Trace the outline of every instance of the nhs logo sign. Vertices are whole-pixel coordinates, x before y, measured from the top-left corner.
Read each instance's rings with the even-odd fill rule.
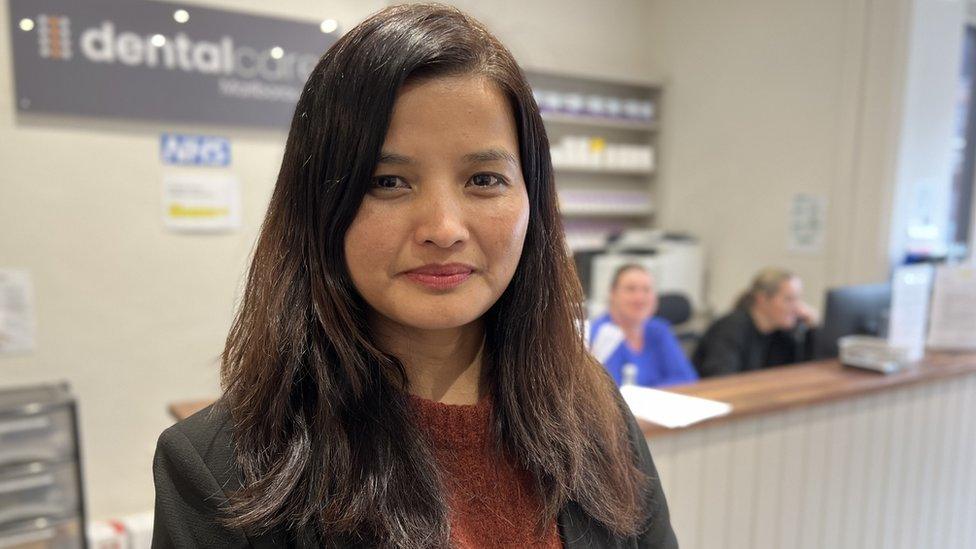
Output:
[[[230,165],[231,157],[230,141],[226,138],[207,136],[172,134],[161,134],[161,155],[163,163],[171,165],[196,166],[209,166],[224,167]]]

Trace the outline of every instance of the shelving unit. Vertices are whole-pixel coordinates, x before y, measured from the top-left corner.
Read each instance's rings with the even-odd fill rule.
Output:
[[[628,217],[645,218],[653,213],[653,208],[648,193],[641,191],[626,191],[622,190],[611,193],[607,193],[599,190],[561,190],[559,193],[560,209],[564,217],[603,217],[624,218]]]
[[[645,132],[654,132],[658,130],[657,124],[653,122],[623,120],[603,117],[598,117],[582,115],[573,115],[558,113],[547,112],[542,115],[543,120],[548,124],[566,125],[570,126],[591,127],[603,129],[620,129],[633,130]]]
[[[648,228],[653,226],[657,189],[657,166],[662,87],[653,83],[584,77],[529,69],[526,73],[530,83],[537,94],[553,153],[553,166],[570,247],[575,251],[599,248],[609,234],[628,228]],[[605,157],[594,163],[591,158],[576,162],[567,157],[581,151],[580,137],[589,137],[594,151],[621,146],[652,151],[647,162],[612,167]],[[618,104],[633,106],[650,102],[653,106],[653,116],[640,118],[634,112],[624,113],[618,108],[595,114],[591,112],[594,98],[614,99]],[[557,110],[550,94],[555,93],[568,100]]]
[[[653,214],[653,208],[642,206],[626,208],[621,208],[617,206],[603,205],[595,205],[589,206],[579,205],[577,206],[565,206],[561,207],[562,216],[569,217],[575,216],[580,217],[615,217],[619,218],[634,217],[644,217]]]
[[[86,548],[84,498],[82,484],[76,404],[65,384],[0,389],[0,547],[40,547],[62,549]]]
[[[554,164],[553,169],[558,173],[574,173],[585,174],[626,176],[649,177],[653,175],[655,171],[648,169],[610,168],[602,167],[580,166],[561,164]]]

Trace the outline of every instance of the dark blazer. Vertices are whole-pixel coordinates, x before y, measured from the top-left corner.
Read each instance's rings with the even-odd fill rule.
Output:
[[[277,530],[261,536],[249,536],[239,529],[228,529],[218,524],[215,518],[227,499],[226,494],[241,487],[242,480],[234,459],[231,418],[224,407],[217,404],[209,407],[165,430],[159,437],[153,467],[156,491],[155,515],[152,545],[154,549],[171,548],[307,548],[318,547],[311,532]],[[630,434],[643,471],[652,479],[647,527],[643,534],[629,538],[616,537],[587,515],[572,501],[558,515],[558,528],[565,547],[573,549],[594,548],[677,548],[677,542],[671,526],[667,504],[645,439],[632,415],[626,410]],[[357,544],[341,542],[340,547],[352,547]]]

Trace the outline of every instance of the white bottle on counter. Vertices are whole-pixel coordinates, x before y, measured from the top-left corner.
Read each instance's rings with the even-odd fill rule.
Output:
[[[627,363],[622,367],[621,386],[629,386],[636,385],[638,369],[637,366],[632,363]]]

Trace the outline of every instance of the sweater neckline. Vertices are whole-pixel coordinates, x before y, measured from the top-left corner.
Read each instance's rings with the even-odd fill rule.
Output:
[[[409,405],[417,426],[434,446],[442,448],[451,448],[459,450],[466,448],[481,448],[490,439],[492,402],[490,396],[486,394],[476,404],[446,404],[409,394]]]

